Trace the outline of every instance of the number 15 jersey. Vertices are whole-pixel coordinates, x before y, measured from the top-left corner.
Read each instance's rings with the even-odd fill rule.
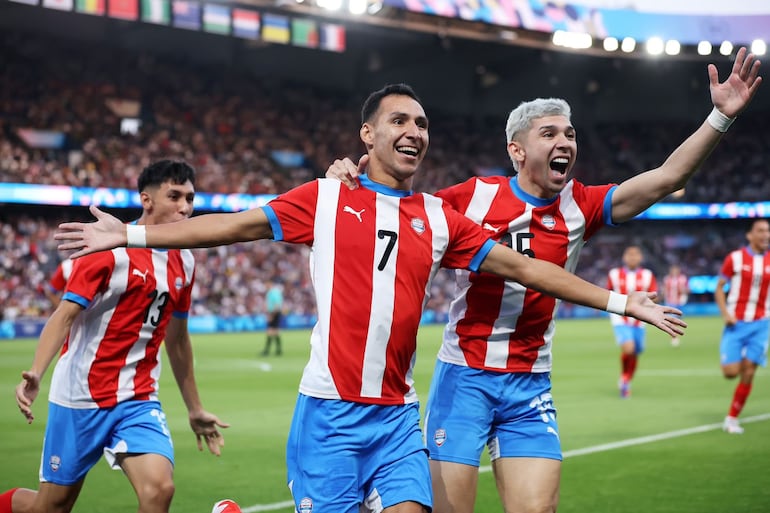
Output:
[[[438,357],[441,361],[480,369],[504,372],[550,372],[552,364],[551,348],[555,327],[554,320],[559,303],[555,298],[487,273],[474,273],[463,270],[456,270],[457,295],[450,305],[449,318]],[[604,225],[611,223],[611,198],[616,185],[586,186],[572,179],[558,195],[547,200],[529,195],[519,187],[517,178],[498,176],[472,179],[436,193],[460,212],[479,225],[496,240],[530,257],[548,261],[574,272],[580,252],[586,240]]]

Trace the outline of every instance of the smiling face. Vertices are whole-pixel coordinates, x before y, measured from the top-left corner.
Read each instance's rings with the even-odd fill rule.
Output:
[[[364,123],[360,130],[360,136],[366,147],[370,157],[368,173],[372,180],[397,189],[411,189],[412,179],[424,157],[429,143],[428,120],[422,107],[419,102],[407,95],[394,94],[383,97],[377,110],[370,120]]]
[[[560,193],[568,182],[577,154],[576,132],[566,116],[555,115],[532,119],[529,129],[518,135],[507,145],[510,157],[518,163],[519,175],[519,184],[527,193],[540,198],[550,198]]]

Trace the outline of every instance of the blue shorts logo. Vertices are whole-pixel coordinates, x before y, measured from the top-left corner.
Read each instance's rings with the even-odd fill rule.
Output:
[[[61,461],[60,457],[56,455],[52,455],[49,461],[49,465],[52,471],[54,472],[58,471],[61,465]]]
[[[446,431],[442,428],[440,428],[435,431],[433,439],[436,446],[441,447],[445,442],[447,437],[446,435]]]
[[[299,506],[298,513],[312,513],[313,507],[313,502],[311,498],[305,497],[300,502]]]

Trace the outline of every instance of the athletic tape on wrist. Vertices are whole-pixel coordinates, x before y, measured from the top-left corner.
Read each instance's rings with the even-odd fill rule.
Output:
[[[731,118],[727,116],[714,107],[710,113],[707,118],[708,123],[716,130],[722,133],[726,132],[735,120],[735,118]]]
[[[126,225],[127,245],[128,248],[146,248],[146,227],[143,225]]]
[[[621,315],[625,315],[628,296],[623,294],[620,294],[613,291],[610,291],[608,302],[606,307],[606,311],[617,314]]]

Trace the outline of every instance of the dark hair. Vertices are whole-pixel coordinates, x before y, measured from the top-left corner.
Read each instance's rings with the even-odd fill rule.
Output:
[[[138,179],[138,190],[140,193],[150,186],[158,186],[169,181],[175,184],[183,184],[189,181],[194,185],[195,183],[195,171],[187,162],[168,160],[160,160],[149,165],[143,170]]]
[[[379,108],[383,98],[392,95],[402,95],[409,96],[422,106],[422,102],[411,87],[403,83],[398,84],[389,84],[378,90],[371,93],[365,101],[362,108],[361,115],[361,120],[362,124],[367,123],[372,118]]]
[[[747,225],[746,233],[752,231],[757,224],[762,222],[763,223],[770,223],[767,218],[758,217],[760,218],[754,218],[749,221]]]

